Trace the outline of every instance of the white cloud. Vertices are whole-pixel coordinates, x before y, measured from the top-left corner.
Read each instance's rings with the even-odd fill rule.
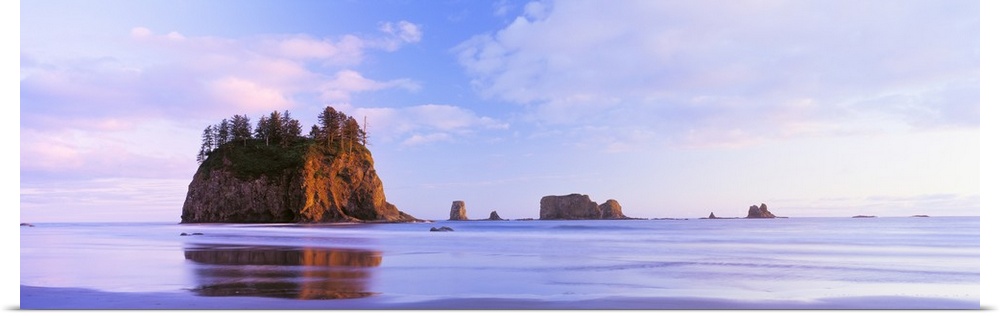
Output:
[[[445,141],[450,141],[463,137],[469,136],[481,131],[496,130],[506,130],[509,125],[496,119],[484,116],[478,116],[471,110],[451,105],[426,104],[416,106],[397,108],[354,108],[345,110],[357,118],[366,118],[371,129],[370,135],[389,141],[396,141],[402,139],[402,143],[406,145],[415,145]]]
[[[211,81],[207,85],[208,92],[214,97],[215,103],[220,103],[227,104],[235,108],[239,108],[253,112],[265,111],[275,109],[288,108],[293,103],[280,91],[272,88],[264,87],[250,80],[233,77],[227,77]]]
[[[152,31],[150,29],[143,27],[136,27],[131,30],[131,35],[136,38],[144,38],[148,37],[152,35]]]
[[[897,1],[868,2],[864,1],[768,1],[628,2],[555,1],[527,3],[521,16],[501,30],[471,38],[453,49],[482,96],[522,104],[537,122],[558,126],[574,125],[639,126],[656,131],[676,144],[717,139],[726,146],[762,139],[856,132],[844,127],[872,130],[902,122],[911,128],[978,126],[978,7],[975,1],[949,3]],[[805,106],[794,106],[802,100],[810,100]]]
[[[435,142],[446,141],[451,139],[451,135],[441,132],[436,133],[426,134],[415,134],[411,136],[402,142],[403,145],[412,146]]]
[[[390,33],[369,38],[364,35],[349,34],[326,38],[300,34],[274,34],[241,38],[186,36],[176,32],[155,32],[143,26],[129,29],[127,49],[109,51],[97,58],[57,58],[59,52],[22,53],[20,92],[23,171],[46,173],[60,172],[97,175],[119,174],[123,172],[150,173],[140,167],[132,168],[132,161],[150,161],[151,154],[134,152],[132,148],[143,142],[138,135],[154,121],[167,119],[199,125],[203,122],[236,114],[255,115],[273,110],[293,109],[304,104],[316,105],[325,102],[347,102],[356,94],[387,89],[420,90],[420,84],[406,78],[375,79],[366,77],[352,67],[361,63],[371,50],[385,50],[384,43],[391,40],[397,46],[420,41],[421,33],[417,25],[403,21],[388,24]],[[161,165],[176,165],[193,161],[191,153],[157,162]],[[196,132],[189,142],[195,146],[198,140]],[[45,135],[58,135],[74,141],[49,137]]]
[[[419,42],[422,37],[422,31],[420,26],[407,21],[399,21],[394,23],[388,22],[382,22],[379,27],[380,31],[390,36],[372,42],[373,46],[379,47],[388,51],[396,51],[402,44]]]

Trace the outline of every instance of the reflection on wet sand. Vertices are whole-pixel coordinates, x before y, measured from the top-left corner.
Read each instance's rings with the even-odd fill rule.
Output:
[[[354,249],[280,247],[271,246],[197,245],[184,249],[185,259],[195,262],[194,272],[198,286],[192,291],[205,296],[256,296],[301,299],[335,299],[367,297],[376,294],[368,290],[368,282],[371,277],[372,268],[380,266],[382,258],[380,252]]]

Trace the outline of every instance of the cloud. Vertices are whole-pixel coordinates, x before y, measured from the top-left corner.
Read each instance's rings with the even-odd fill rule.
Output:
[[[51,174],[59,172],[110,176],[133,172],[140,175],[151,175],[157,173],[132,163],[137,161],[159,165],[184,165],[193,160],[189,154],[169,154],[164,156],[132,149],[147,141],[135,136],[164,120],[172,120],[186,128],[200,129],[209,118],[227,117],[235,113],[248,115],[337,101],[348,102],[354,94],[390,89],[419,90],[420,84],[408,78],[373,79],[351,68],[363,62],[371,50],[389,50],[383,45],[388,41],[394,42],[393,51],[402,45],[419,41],[421,36],[420,27],[405,21],[382,25],[384,33],[374,36],[350,34],[328,37],[320,37],[303,34],[272,34],[239,38],[189,36],[176,32],[157,32],[145,27],[132,27],[124,38],[128,40],[122,49],[110,50],[97,57],[67,55],[63,52],[22,52],[20,90],[21,101],[22,171]],[[196,145],[198,136],[194,135],[190,142]]]
[[[497,130],[505,130],[509,128],[509,124],[493,118],[477,115],[471,110],[451,105],[427,104],[415,106],[398,108],[352,108],[344,110],[356,118],[365,118],[371,129],[370,135],[375,135],[385,141],[396,141],[401,139],[403,145],[418,145],[437,142],[449,141],[468,136],[480,131]]]
[[[636,1],[608,4],[585,1],[528,2],[521,15],[497,32],[475,36],[452,49],[476,88],[484,97],[521,104],[535,122],[553,126],[596,125],[627,128],[640,127],[657,132],[675,146],[752,143],[757,139],[878,131],[885,126],[909,128],[978,128],[979,11],[977,2],[845,1],[700,1],[696,2]]]
[[[382,82],[377,81],[363,77],[360,73],[352,70],[344,70],[338,72],[328,81],[323,84],[322,99],[327,102],[348,101],[350,100],[351,95],[361,92],[382,90],[392,88],[400,88],[412,91],[416,91],[420,89],[420,85],[412,80],[408,79],[398,79]]]
[[[380,31],[390,36],[373,42],[373,46],[379,47],[387,51],[396,51],[402,44],[419,42],[422,37],[422,31],[420,26],[407,21],[399,21],[394,23],[388,22],[382,22],[379,27]]]
[[[282,92],[276,89],[263,86],[251,80],[232,77],[227,77],[214,80],[208,83],[206,88],[210,94],[214,96],[215,101],[220,103],[238,105],[244,109],[254,112],[285,108],[287,108],[293,103],[286,98]]]

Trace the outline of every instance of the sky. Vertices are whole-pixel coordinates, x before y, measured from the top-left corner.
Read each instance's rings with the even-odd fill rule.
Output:
[[[542,196],[582,193],[599,203],[615,198],[627,216],[649,218],[738,217],[762,202],[777,216],[799,217],[886,216],[980,216],[981,184],[981,118],[980,3],[976,1],[853,0],[737,1],[437,1],[299,1],[227,0],[115,1],[38,0],[19,3],[19,205],[21,222],[179,221],[187,189],[196,168],[203,127],[240,113],[255,118],[272,111],[286,111],[309,127],[324,107],[331,106],[368,123],[369,143],[388,201],[419,219],[447,219],[452,201],[465,200],[469,218],[487,218],[492,210],[505,218],[537,218]]]

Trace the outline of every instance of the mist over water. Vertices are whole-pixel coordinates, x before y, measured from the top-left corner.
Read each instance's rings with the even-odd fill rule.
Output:
[[[81,288],[112,292],[176,292],[202,296],[252,296],[301,300],[378,299],[387,302],[411,302],[463,298],[489,298],[564,301],[618,297],[812,301],[853,297],[884,297],[938,298],[968,301],[970,308],[979,308],[980,262],[979,217],[821,218],[690,220],[549,221],[441,221],[432,223],[386,224],[271,225],[142,223],[87,224],[53,223],[21,228],[21,285]],[[450,226],[453,232],[429,232],[431,227]]]

